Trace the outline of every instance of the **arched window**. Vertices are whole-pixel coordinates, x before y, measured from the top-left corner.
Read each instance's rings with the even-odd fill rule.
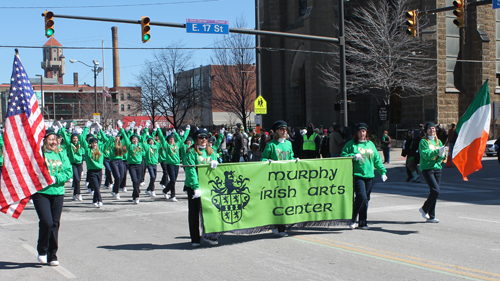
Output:
[[[131,108],[130,104],[128,104],[127,107],[128,110],[132,109]]]
[[[121,111],[124,111],[124,105],[122,103],[121,107]]]
[[[124,95],[122,92],[120,95],[120,100],[124,100]]]

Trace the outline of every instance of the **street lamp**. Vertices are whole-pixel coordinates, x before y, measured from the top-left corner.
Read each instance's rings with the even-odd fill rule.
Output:
[[[85,63],[78,60],[72,59],[68,60],[72,63],[78,62],[83,64],[89,67],[93,68],[94,76],[94,86],[95,102],[95,106],[94,113],[97,113],[97,95],[96,80],[98,73],[100,73],[103,69],[102,67],[98,67],[99,63],[98,60],[93,60],[93,67]]]

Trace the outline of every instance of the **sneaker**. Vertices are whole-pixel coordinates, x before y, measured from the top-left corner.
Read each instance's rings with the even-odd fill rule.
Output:
[[[167,187],[164,185],[160,185],[161,189],[165,189]]]
[[[175,198],[177,197],[172,197],[170,200],[173,202],[177,202],[179,201]]]
[[[289,235],[285,232],[279,232],[278,235],[282,237],[286,237]]]
[[[73,200],[78,200],[78,197],[75,195],[73,195]]]
[[[430,218],[430,216],[422,209],[424,208],[420,208],[419,211],[424,219],[429,220]]]
[[[50,266],[59,266],[59,261],[55,260],[54,260],[50,262]]]
[[[357,223],[351,223],[349,226],[350,229],[354,229],[357,228]]]
[[[38,261],[42,264],[47,264],[47,255],[38,255],[37,260],[38,258]]]
[[[93,196],[94,195],[94,191],[91,191],[91,195]]]
[[[69,181],[71,183],[73,183],[73,178],[70,178]],[[72,186],[72,188],[73,188],[73,187]]]
[[[439,220],[435,218],[431,219],[427,219],[426,222],[431,223],[439,223]]]
[[[114,196],[118,193],[116,193],[112,191],[110,192],[111,196],[115,197]]]
[[[164,195],[165,199],[170,199],[171,198],[169,194],[168,193],[164,193],[163,191],[163,197]]]
[[[31,199],[29,199],[29,203],[33,204],[33,200]]]
[[[205,239],[205,241],[206,241],[211,245],[218,245],[218,241],[216,240]]]
[[[140,186],[144,186],[145,184],[145,182],[141,182],[140,185]]]
[[[370,230],[371,228],[367,225],[359,227],[364,230]]]
[[[98,204],[99,208],[103,206],[103,202],[98,202]]]
[[[89,193],[93,192],[92,191],[91,189],[87,187],[88,194]]]
[[[122,190],[123,192],[127,192],[127,188],[125,186]]]
[[[100,207],[98,202],[96,202],[92,204],[97,208],[99,208]]]
[[[119,193],[118,193],[117,194],[116,193],[114,197],[116,200],[120,200],[121,198]]]
[[[416,183],[420,183],[421,181],[419,176],[418,176],[414,178],[412,178],[411,182]]]
[[[195,247],[200,247],[200,243],[192,243],[192,246]]]
[[[110,186],[105,186],[105,189],[110,189],[111,184]]]
[[[277,234],[276,235],[279,233],[277,229],[272,229],[273,234]]]
[[[146,195],[151,196],[150,193],[150,192],[151,191],[147,190],[145,191]]]
[[[156,197],[156,195],[155,191],[151,191],[150,193],[152,197]]]
[[[78,200],[81,201],[83,200],[82,197],[81,193],[79,196],[78,194]]]
[[[86,182],[86,187],[90,186],[89,185],[89,182]]]
[[[138,198],[134,199],[133,202],[134,204],[138,204],[140,201],[140,199]]]

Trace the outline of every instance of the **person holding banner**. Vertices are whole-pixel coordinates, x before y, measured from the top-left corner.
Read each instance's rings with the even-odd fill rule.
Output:
[[[442,166],[441,162],[446,158],[446,148],[436,136],[436,124],[430,122],[425,125],[424,129],[426,133],[424,138],[419,142],[420,164],[421,172],[430,189],[430,193],[427,199],[423,205],[419,210],[422,216],[427,222],[434,223],[438,223],[439,221],[435,216],[435,209],[440,189],[440,182],[442,170]]]
[[[354,187],[355,197],[353,207],[352,221],[350,225],[351,230],[357,227],[367,230],[371,229],[367,224],[367,212],[371,191],[373,186],[374,172],[375,167],[385,183],[386,179],[387,181],[386,170],[382,163],[381,158],[373,142],[370,141],[367,137],[367,132],[368,126],[364,123],[355,124],[355,133],[352,140],[346,143],[341,153],[341,157],[354,157]],[[356,220],[359,216],[358,224],[356,224]]]
[[[280,120],[275,122],[272,126],[272,130],[275,132],[273,140],[269,141],[264,150],[261,157],[261,161],[266,161],[273,162],[271,161],[290,160],[295,160],[294,155],[292,147],[292,143],[288,140],[287,127],[287,122]],[[277,225],[275,229],[272,230],[274,234],[284,237],[289,236],[286,232],[286,225]]]
[[[199,228],[200,224],[201,200],[201,191],[199,188],[199,183],[196,165],[203,164],[210,164],[211,168],[215,169],[218,163],[216,159],[216,155],[213,151],[212,148],[207,145],[208,134],[205,129],[199,129],[193,133],[194,143],[186,152],[185,162],[183,163],[185,166],[185,187],[188,197],[188,217],[191,242],[193,247],[200,247],[201,238]],[[210,245],[218,245],[217,236],[213,236],[205,239]]]
[[[64,184],[72,177],[72,167],[65,151],[58,150],[58,142],[56,132],[52,129],[47,129],[43,144],[43,150],[45,163],[53,180],[53,184],[46,187],[31,196],[37,214],[39,218],[39,231],[37,247],[38,257],[38,261],[43,264],[48,264],[52,266],[58,266],[59,262],[56,253],[58,249],[58,234],[63,205],[65,189]]]

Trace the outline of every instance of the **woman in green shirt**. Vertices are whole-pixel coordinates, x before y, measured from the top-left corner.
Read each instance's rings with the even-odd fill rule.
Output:
[[[436,136],[436,132],[435,123],[430,122],[425,125],[424,130],[426,133],[425,137],[419,142],[420,163],[420,167],[423,176],[430,189],[430,193],[427,199],[423,205],[419,210],[422,216],[427,222],[434,223],[438,223],[439,221],[435,216],[435,209],[440,189],[440,183],[442,167],[441,163],[445,158],[446,148]]]
[[[144,147],[145,155],[145,161],[146,167],[150,176],[149,184],[146,192],[149,196],[156,197],[155,188],[155,182],[157,175],[157,168],[159,156],[159,150],[160,144],[154,140],[154,138],[148,135],[143,143]],[[147,131],[147,128],[144,130]]]
[[[69,137],[64,126],[58,132],[62,136],[63,144],[66,148],[67,155],[72,166],[73,172],[73,180],[72,184],[73,190],[73,200],[83,201],[80,190],[80,184],[81,176],[83,169],[82,161],[83,159],[82,157],[84,149],[81,146],[79,139],[79,133],[73,132]]]
[[[57,148],[58,144],[56,133],[53,129],[47,129],[42,150],[44,154],[44,159],[52,179],[53,183],[39,191],[31,196],[36,211],[39,218],[39,231],[37,249],[39,263],[48,264],[54,266],[60,265],[56,253],[58,249],[58,234],[63,205],[65,191],[64,186],[65,182],[71,178],[72,170],[69,160],[65,152],[62,152]]]
[[[89,129],[90,124],[88,122],[86,127],[83,132],[80,136],[80,141],[84,150],[85,159],[87,168],[87,175],[89,182],[89,187],[93,192],[93,203],[95,207],[99,208],[103,205],[100,191],[100,187],[102,180],[102,172],[103,166],[104,156],[103,152],[105,148],[105,143],[99,143],[97,138],[91,137],[88,141],[82,136],[86,136]],[[99,126],[98,130],[102,130],[99,124],[96,124]]]
[[[355,198],[353,206],[353,214],[350,228],[353,229],[357,227],[356,220],[359,214],[359,227],[367,230],[371,228],[367,225],[367,211],[374,179],[374,169],[375,167],[385,183],[386,179],[387,181],[386,170],[382,163],[381,158],[374,144],[367,137],[367,130],[368,126],[364,123],[360,123],[354,126],[356,132],[352,140],[346,143],[341,153],[341,157],[354,157],[353,165],[354,167],[354,186]]]
[[[122,128],[123,124],[120,120],[117,123],[120,129],[121,136],[123,137],[122,142],[126,147],[127,153],[127,159],[129,170],[133,185],[133,189],[132,196],[134,204],[138,204],[140,200],[139,198],[140,190],[140,184],[142,169],[142,161],[144,150],[144,145],[141,143],[139,143],[139,135],[132,135],[129,140],[126,131]]]

